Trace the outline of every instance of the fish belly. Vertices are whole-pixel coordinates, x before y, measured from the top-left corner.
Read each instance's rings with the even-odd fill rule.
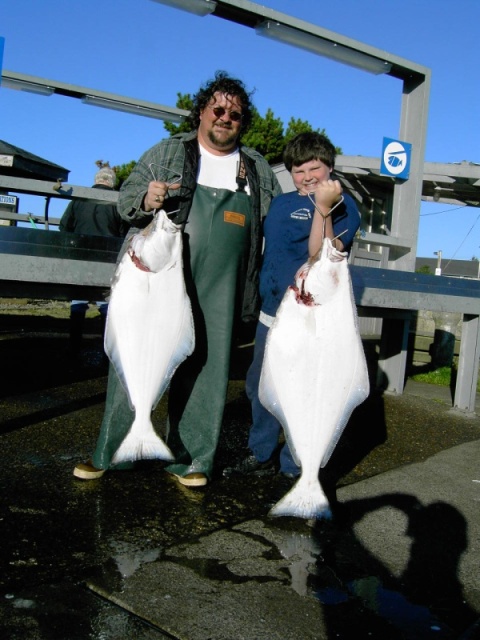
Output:
[[[190,301],[185,290],[182,264],[180,260],[173,267],[156,273],[143,271],[136,267],[129,255],[125,255],[120,263],[115,285],[110,299],[105,338],[105,349],[128,395],[135,417],[131,428],[111,462],[115,463],[146,458],[173,460],[172,452],[155,432],[151,420],[151,412],[161,398],[178,366],[192,353],[194,346],[194,330]]]
[[[308,306],[297,302],[294,290],[287,291],[268,335],[259,391],[260,402],[277,418],[284,428],[288,443],[295,459],[301,467],[301,477],[293,488],[271,511],[270,515],[290,515],[306,518],[330,517],[330,507],[319,481],[319,469],[326,464],[342,433],[354,408],[366,398],[369,392],[368,372],[359,332],[348,271],[348,280],[332,298],[322,305]]]

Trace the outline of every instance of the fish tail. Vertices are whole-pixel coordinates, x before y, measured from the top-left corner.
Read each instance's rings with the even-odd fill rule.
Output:
[[[305,480],[303,475],[288,493],[278,502],[273,506],[268,515],[273,517],[286,516],[290,516],[308,519],[330,519],[332,516],[329,503],[327,498],[321,487],[320,483],[317,478],[314,482]]]
[[[134,421],[131,429],[112,458],[112,464],[118,464],[122,462],[142,460],[143,459],[157,459],[169,461],[173,461],[174,457],[170,449],[155,432],[152,425],[148,430],[139,433]]]

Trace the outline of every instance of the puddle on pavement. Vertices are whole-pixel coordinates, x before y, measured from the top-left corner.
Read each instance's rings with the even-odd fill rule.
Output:
[[[266,520],[250,521],[199,538],[198,543],[181,544],[166,549],[154,548],[140,550],[131,544],[112,540],[110,544],[114,552],[109,570],[117,572],[117,593],[122,592],[126,581],[148,563],[166,563],[182,567],[192,574],[212,582],[234,585],[253,583],[260,585],[273,582],[292,589],[300,596],[315,599],[323,608],[326,616],[340,605],[349,605],[372,612],[399,633],[399,637],[411,639],[438,638],[453,638],[452,631],[445,625],[425,606],[413,603],[399,591],[386,587],[378,577],[368,576],[346,578],[344,568],[342,578],[335,572],[336,566],[345,562],[347,567],[351,559],[348,553],[343,558],[341,549],[335,549],[335,562],[332,567],[331,550],[327,547],[334,542],[329,533],[324,537],[318,534],[318,524],[313,527],[304,521],[285,520],[281,522]],[[122,578],[118,583],[118,572]]]
[[[385,620],[402,633],[404,637],[409,639],[440,638],[452,638],[452,630],[448,628],[429,611],[427,607],[416,605],[408,601],[401,593],[385,588],[376,577],[371,576],[352,581],[343,589],[328,587],[321,588],[314,592],[315,598],[325,606],[333,606],[344,603],[353,597],[360,599],[364,606]]]
[[[116,553],[112,557],[122,578],[127,578],[131,576],[142,566],[147,563],[153,562],[159,558],[161,552],[161,548],[139,549],[134,545],[124,542],[110,541],[110,545]]]
[[[288,568],[291,579],[291,586],[299,595],[315,597],[321,604],[327,607],[345,603],[354,598],[358,598],[365,607],[390,623],[408,638],[452,638],[451,630],[444,626],[438,618],[431,613],[427,607],[413,604],[401,593],[384,587],[378,577],[370,576],[349,581],[341,586],[320,586],[317,567],[324,563],[321,539],[313,533],[301,533],[297,531],[290,531],[281,540],[278,549],[282,556],[290,561]],[[337,561],[341,563],[341,556]]]

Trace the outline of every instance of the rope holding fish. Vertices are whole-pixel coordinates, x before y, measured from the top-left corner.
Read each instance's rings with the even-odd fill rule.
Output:
[[[318,207],[313,197],[312,198],[312,194],[308,193],[307,195],[309,199],[312,203],[316,211],[321,215],[324,220],[329,217],[332,213],[340,204],[344,202],[344,196],[342,195],[336,204],[332,207],[331,208],[327,214],[323,214],[319,208]]]
[[[323,220],[323,226],[322,233],[324,238],[326,234],[326,220],[339,205],[344,202],[344,195],[340,196],[340,199],[336,202],[334,206],[330,208],[329,212],[324,215],[317,205],[314,199],[310,193],[306,194],[313,205],[315,209],[321,216]],[[332,243],[335,248],[336,248],[335,240],[340,236],[336,236],[338,237],[333,238]]]
[[[180,173],[170,168],[160,164],[151,162],[148,166],[149,169],[154,181],[157,182],[165,182],[167,190],[173,186],[181,182],[183,175]],[[154,199],[154,203],[160,204],[164,202],[167,194],[163,196],[157,195]],[[173,174],[173,176],[171,180],[161,178],[161,174],[163,171],[166,175]],[[154,210],[156,211],[161,207],[158,207]]]

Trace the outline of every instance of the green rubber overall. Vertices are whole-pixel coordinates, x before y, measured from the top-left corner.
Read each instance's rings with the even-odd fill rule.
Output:
[[[200,471],[210,478],[221,427],[227,388],[233,326],[240,307],[250,239],[250,199],[246,193],[213,188],[197,185],[184,235],[184,266],[186,287],[191,300],[195,326],[196,345],[194,353],[179,367],[170,384],[168,409],[169,419],[167,442],[177,461],[166,469],[179,475]],[[107,469],[116,450],[130,429],[134,415],[129,405],[127,395],[111,366],[110,368],[105,411],[95,452],[92,459],[95,467]],[[127,468],[130,462],[111,468]]]

